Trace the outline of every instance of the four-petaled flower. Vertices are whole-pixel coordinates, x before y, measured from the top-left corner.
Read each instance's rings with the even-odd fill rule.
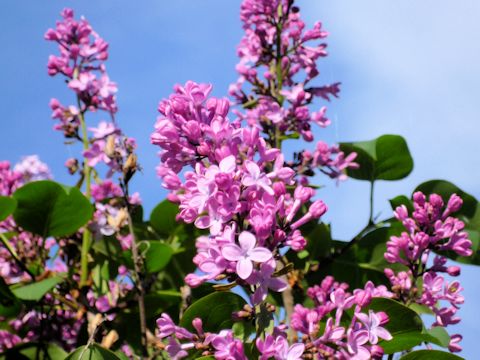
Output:
[[[252,274],[253,268],[253,262],[263,263],[271,259],[272,255],[271,251],[263,247],[256,247],[256,239],[254,235],[247,231],[243,231],[239,236],[239,246],[235,244],[227,244],[222,249],[222,254],[225,259],[237,262],[236,269],[238,276],[242,279],[247,279]]]

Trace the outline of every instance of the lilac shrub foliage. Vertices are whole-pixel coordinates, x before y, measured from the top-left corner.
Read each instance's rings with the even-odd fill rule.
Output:
[[[0,162],[0,293],[0,350],[7,357],[29,358],[160,359],[331,359],[432,358],[459,359],[461,335],[444,330],[460,321],[457,311],[464,302],[458,277],[461,262],[479,264],[476,254],[479,232],[476,199],[446,181],[435,180],[419,185],[411,199],[403,195],[391,200],[394,217],[378,221],[371,208],[368,224],[350,242],[331,239],[330,226],[320,221],[329,208],[322,200],[318,174],[324,174],[338,184],[349,177],[370,182],[371,198],[376,180],[398,180],[408,175],[413,165],[406,143],[400,136],[387,135],[371,141],[328,145],[313,135],[330,124],[325,104],[340,95],[340,83],[320,85],[319,60],[327,55],[325,39],[328,35],[319,21],[308,29],[294,0],[243,0],[240,11],[244,34],[238,46],[237,81],[230,86],[228,99],[211,97],[212,85],[191,81],[174,87],[173,94],[160,102],[150,143],[160,148],[157,172],[169,194],[145,221],[139,193],[130,193],[129,182],[138,170],[135,140],[125,135],[117,123],[117,84],[107,74],[108,45],[83,17],[77,20],[72,9],[64,9],[56,26],[46,32],[45,39],[58,45],[58,52],[48,58],[48,75],[64,79],[72,98],[66,105],[54,97],[50,103],[55,130],[61,132],[67,145],[78,144],[82,152],[64,162],[68,172],[78,180],[70,187],[54,183],[48,167],[32,154],[13,167],[7,162]],[[291,154],[282,149],[283,142],[299,140],[306,149]],[[447,348],[451,353],[434,350],[432,346]]]

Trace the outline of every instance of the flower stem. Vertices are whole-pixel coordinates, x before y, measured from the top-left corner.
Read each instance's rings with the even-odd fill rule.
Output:
[[[135,283],[138,293],[138,302],[140,322],[140,330],[142,349],[142,354],[144,358],[148,358],[148,351],[147,344],[148,346],[147,329],[146,320],[145,297],[145,289],[143,281],[142,273],[143,263],[143,259],[140,255],[138,250],[138,246],[134,232],[132,219],[130,213],[130,209],[128,209],[128,221],[129,231],[132,237],[131,250],[132,248],[132,256],[134,264],[134,271]]]
[[[373,218],[374,202],[374,182],[373,179],[370,183],[370,210],[368,224],[369,226],[374,224]]]
[[[81,259],[81,268],[80,287],[86,285],[88,278],[88,255],[90,247],[91,238],[91,234],[87,226],[84,229],[82,238]],[[85,181],[85,195],[89,200],[91,196],[91,168],[88,164],[86,159],[84,158],[83,174]],[[79,117],[81,126],[83,142],[83,149],[87,150],[89,146],[88,134],[87,132],[85,119],[84,115],[84,111],[80,109],[80,100],[77,96],[77,101],[79,106],[80,112]]]

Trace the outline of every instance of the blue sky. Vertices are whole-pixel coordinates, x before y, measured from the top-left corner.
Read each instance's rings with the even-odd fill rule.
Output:
[[[382,182],[377,185],[376,211],[389,216],[388,199],[400,194],[410,194],[417,184],[432,178],[448,179],[480,199],[479,176],[480,160],[478,147],[480,111],[478,106],[480,75],[480,22],[480,2],[473,0],[454,2],[448,0],[398,1],[370,0],[311,0],[298,2],[309,25],[320,18],[330,33],[329,46],[330,55],[320,66],[323,82],[342,81],[342,96],[328,107],[333,126],[316,132],[317,138],[330,142],[370,139],[385,133],[401,134],[407,139],[415,161],[415,169],[408,178],[400,182]],[[29,1],[4,2],[0,15],[0,40],[3,54],[0,58],[1,114],[0,158],[16,162],[23,155],[38,153],[51,167],[57,181],[68,183],[73,181],[64,170],[62,163],[76,151],[63,146],[61,135],[54,132],[48,102],[54,95],[67,103],[71,98],[60,79],[47,77],[46,60],[55,47],[43,40],[44,31],[53,25],[62,7],[69,6],[87,17],[94,27],[111,45],[108,66],[110,77],[119,84],[119,123],[127,134],[138,139],[140,160],[144,170],[135,180],[134,188],[141,192],[146,208],[150,209],[166,195],[155,175],[157,149],[150,145],[149,136],[155,120],[158,101],[169,94],[173,85],[189,80],[214,83],[214,95],[224,96],[229,83],[235,80],[235,47],[242,35],[238,15],[239,1],[211,0],[142,1],[134,2],[108,0],[98,1]],[[368,185],[351,179],[337,187],[320,177],[318,181],[327,185],[318,195],[329,204],[328,219],[337,238],[347,239],[363,226],[367,219]],[[464,334],[464,357],[474,358],[477,326],[480,316],[476,308],[480,294],[477,268],[465,266],[461,278],[465,288],[466,303],[461,312],[464,319],[457,329]]]

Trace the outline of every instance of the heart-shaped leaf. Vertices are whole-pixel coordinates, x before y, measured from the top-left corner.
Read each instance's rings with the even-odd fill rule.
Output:
[[[360,180],[367,180],[372,182],[376,180],[398,180],[404,178],[409,175],[413,168],[413,160],[411,156],[406,142],[403,137],[396,135],[383,135],[374,140],[368,141],[344,143],[340,143],[340,149],[348,155],[353,152],[357,152],[357,157],[355,161],[361,166],[357,169],[347,169],[348,176]]]
[[[36,181],[27,184],[16,191],[13,195],[17,202],[17,207],[13,215],[16,223],[26,230],[44,237],[53,236],[59,237],[70,235],[86,224],[93,214],[93,207],[83,194],[76,188],[68,188],[52,181]]]

